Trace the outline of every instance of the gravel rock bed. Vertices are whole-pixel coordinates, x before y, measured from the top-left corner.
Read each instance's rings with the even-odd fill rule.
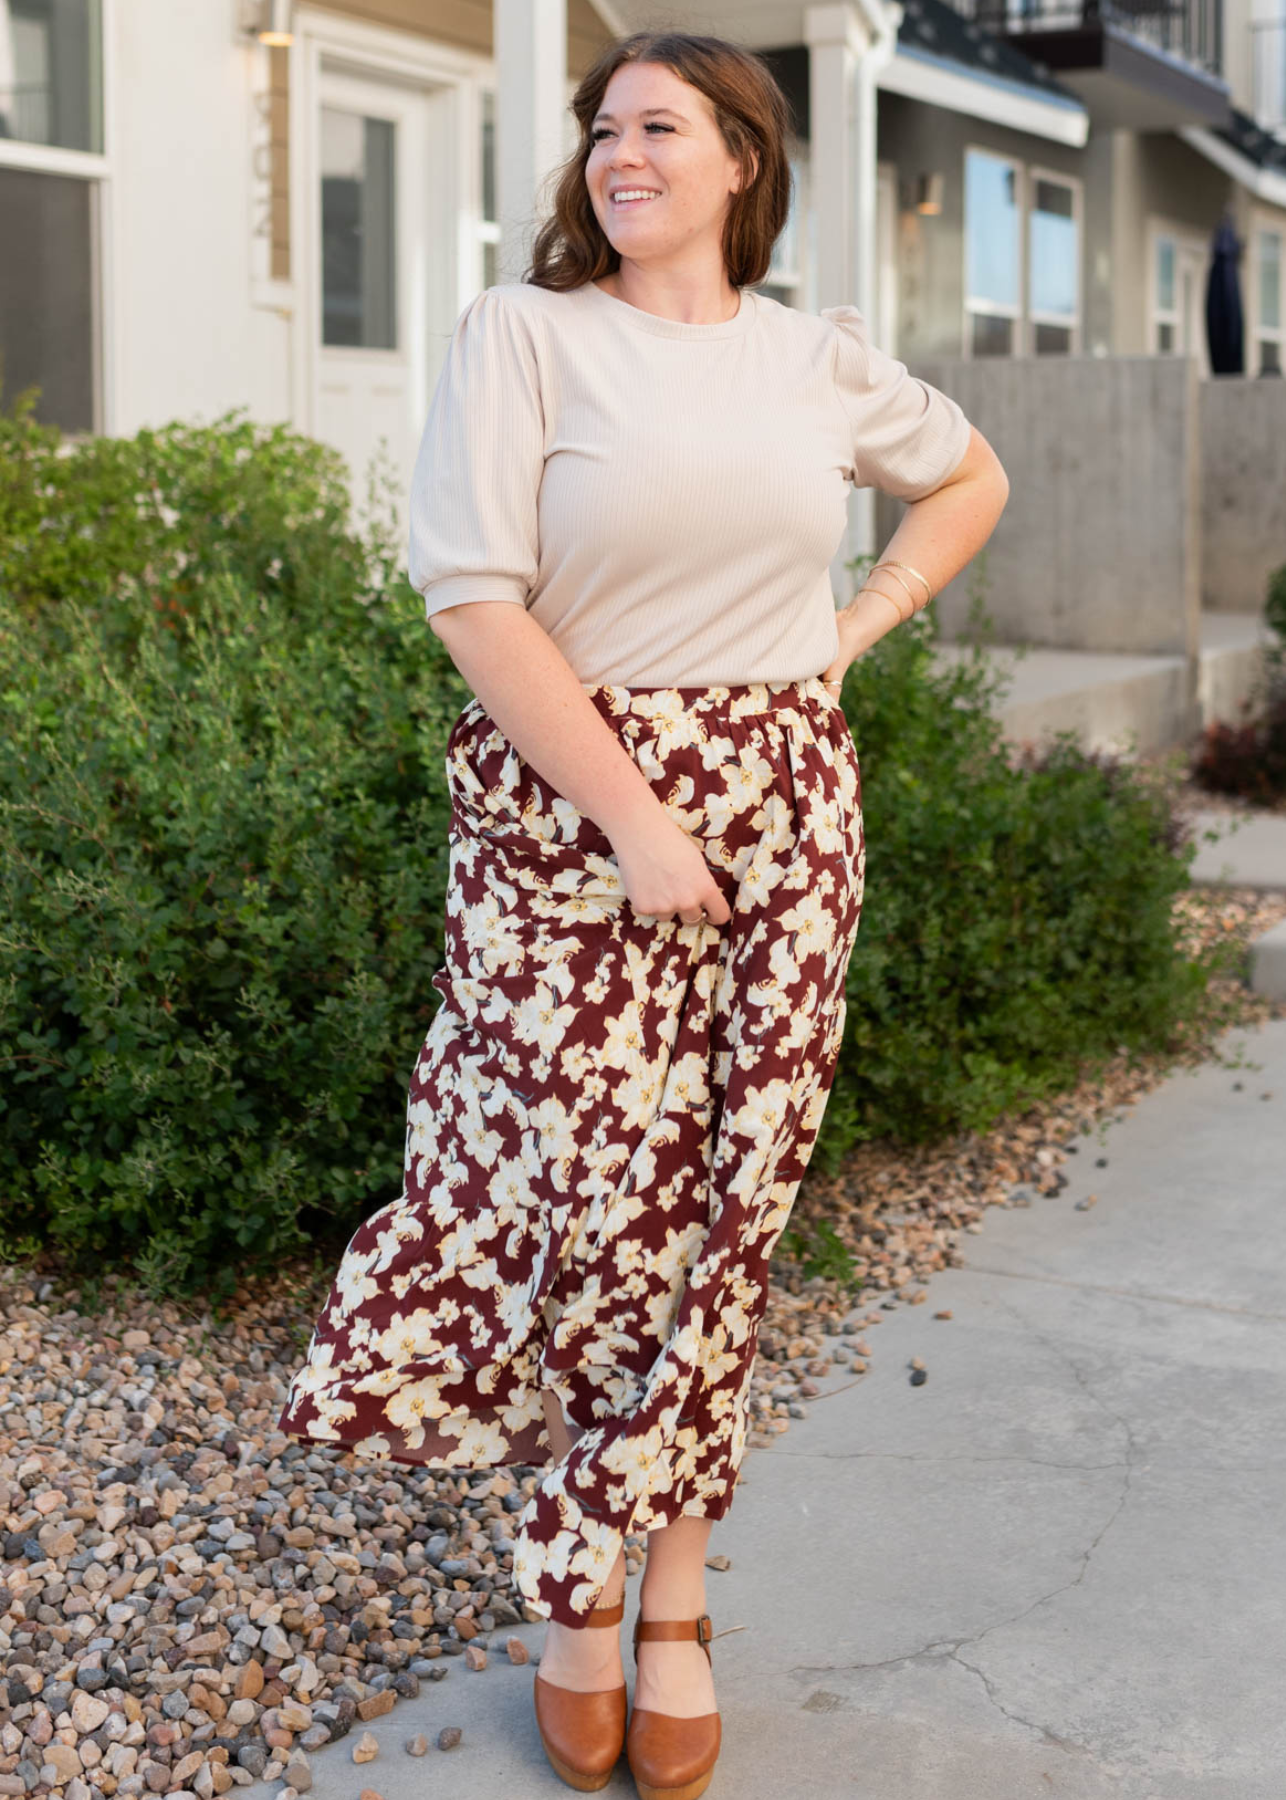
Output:
[[[474,1678],[497,1659],[537,1662],[511,1628],[534,1617],[511,1586],[513,1530],[539,1474],[533,1467],[455,1474],[371,1463],[290,1440],[273,1425],[329,1281],[290,1273],[242,1291],[223,1321],[108,1277],[99,1315],[82,1311],[79,1291],[44,1265],[0,1268],[0,1794],[94,1800],[165,1793],[205,1800],[256,1780],[285,1778],[284,1800],[311,1786],[310,1753],[352,1732],[355,1763],[375,1753],[361,1727],[428,1683],[445,1680],[439,1748],[460,1741],[450,1718],[450,1682]],[[925,1303],[932,1273],[962,1261],[960,1235],[981,1232],[987,1205],[1029,1205],[1068,1186],[1064,1163],[1093,1149],[1090,1137],[1182,1062],[1202,1061],[1210,1046],[1195,1042],[1164,1061],[1117,1060],[1103,1077],[982,1133],[919,1151],[881,1143],[859,1146],[835,1179],[809,1176],[797,1201],[791,1229],[828,1220],[853,1261],[860,1297],[840,1279],[776,1266],[753,1385],[751,1445],[765,1445],[827,1394],[863,1376],[879,1346],[870,1341],[889,1308]],[[1245,943],[1286,916],[1286,894],[1190,889],[1180,907],[1192,944],[1228,936]],[[1228,981],[1229,1023],[1250,1025],[1286,1011]],[[642,1538],[626,1543],[631,1574],[642,1568]],[[931,1378],[931,1364],[910,1369],[911,1386]]]

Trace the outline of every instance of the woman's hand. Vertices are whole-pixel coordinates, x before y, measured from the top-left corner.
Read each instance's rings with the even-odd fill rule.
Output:
[[[699,842],[662,811],[641,825],[611,837],[627,898],[636,912],[662,918],[676,916],[685,924],[700,924],[702,908],[709,923],[725,924],[732,916]]]
[[[853,617],[849,608],[837,612],[836,617],[839,642],[835,659],[822,671],[821,680],[831,682],[842,682],[849,666],[870,646],[869,618],[864,624]],[[834,686],[831,691],[838,697],[840,689]]]

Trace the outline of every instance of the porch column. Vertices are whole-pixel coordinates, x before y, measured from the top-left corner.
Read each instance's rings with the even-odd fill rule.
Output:
[[[542,182],[563,157],[566,98],[567,0],[493,0],[493,38],[496,73],[496,184],[500,239],[497,249],[497,281],[519,281],[528,264],[534,235],[545,213],[537,210]]]
[[[803,8],[803,38],[809,49],[810,117],[809,163],[816,251],[814,299],[818,310],[843,303],[857,306],[869,320],[875,316],[877,284],[876,248],[878,67],[894,53],[901,6],[884,6],[880,0],[818,0]],[[832,586],[840,606],[851,598],[857,584],[844,564],[849,557],[874,551],[874,493],[864,489],[850,491],[847,532],[831,566]]]

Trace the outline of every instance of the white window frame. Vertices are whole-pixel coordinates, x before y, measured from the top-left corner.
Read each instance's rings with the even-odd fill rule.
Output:
[[[975,316],[1010,318],[1014,323],[1012,359],[1025,353],[1024,323],[1027,298],[1027,205],[1023,162],[1018,158],[996,150],[990,145],[966,141],[960,163],[963,228],[961,234],[961,288],[963,304],[961,356],[967,359],[974,358],[972,321]],[[969,220],[967,214],[967,161],[972,152],[1007,165],[1015,171],[1018,224],[1018,251],[1017,255],[1019,295],[1016,305],[982,300],[971,295],[968,288],[969,268]],[[978,360],[994,360],[989,357]]]
[[[1076,354],[1081,352],[1083,340],[1084,185],[1083,178],[1038,164],[1029,164],[1026,168],[1026,180],[1023,191],[1022,230],[1024,241],[1023,289],[1026,302],[1023,331],[1025,353],[1034,357],[1037,324],[1069,329],[1070,339],[1067,350],[1058,354]],[[1070,316],[1038,311],[1030,306],[1030,265],[1031,221],[1035,208],[1036,185],[1038,180],[1068,188],[1072,191],[1072,220],[1075,231],[1074,311]]]
[[[974,316],[1011,318],[1014,322],[1013,347],[1009,360],[1035,356],[1035,326],[1045,324],[1071,329],[1067,351],[1055,354],[1071,355],[1082,352],[1084,331],[1083,280],[1085,246],[1084,221],[1084,178],[1040,163],[1030,163],[983,143],[966,142],[961,163],[963,229],[961,235],[961,284],[963,297],[961,356],[974,359],[972,320]],[[984,301],[968,292],[969,222],[967,215],[967,157],[970,151],[987,156],[1014,169],[1018,211],[1019,300],[1016,306]],[[1076,234],[1075,311],[1070,317],[1032,309],[1030,276],[1031,224],[1038,179],[1072,189],[1072,217]]]
[[[1185,354],[1180,345],[1170,352],[1159,349],[1157,327],[1164,322],[1175,326],[1176,341],[1183,318],[1177,302],[1182,256],[1185,251],[1196,257],[1204,272],[1209,260],[1209,246],[1206,236],[1192,231],[1185,223],[1163,215],[1151,214],[1146,219],[1147,260],[1146,281],[1147,344],[1145,353],[1155,355]],[[1175,247],[1176,306],[1167,310],[1159,304],[1158,251],[1160,240],[1171,239]],[[1197,347],[1186,352],[1197,359],[1200,372],[1204,375],[1208,369],[1208,353],[1204,346],[1204,333],[1197,330]]]
[[[1169,325],[1172,329],[1176,343],[1181,322],[1181,315],[1177,304],[1178,282],[1178,245],[1175,233],[1156,224],[1150,229],[1148,260],[1148,306],[1149,328],[1147,354],[1172,354],[1176,351],[1164,351],[1158,342],[1161,325]],[[1163,241],[1169,241],[1174,247],[1174,281],[1176,304],[1165,308],[1160,304],[1159,251]]]
[[[1286,230],[1280,224],[1267,222],[1262,218],[1252,214],[1250,224],[1252,250],[1250,258],[1251,305],[1248,309],[1252,326],[1248,348],[1253,347],[1254,369],[1250,369],[1252,357],[1248,355],[1246,361],[1248,371],[1258,375],[1263,369],[1261,346],[1265,341],[1277,345],[1278,369],[1286,373]],[[1277,264],[1279,279],[1279,321],[1276,327],[1265,324],[1260,313],[1262,286],[1262,240],[1268,236],[1275,237],[1278,245]]]
[[[445,43],[295,0],[289,68],[290,102],[290,235],[292,250],[292,281],[298,284],[291,316],[291,417],[301,431],[312,432],[320,297],[314,252],[316,221],[307,175],[317,161],[310,142],[321,66],[351,65],[357,74],[377,79],[384,72],[395,84],[437,89],[448,101],[440,143],[440,178],[452,190],[454,223],[451,241],[443,245],[442,267],[432,275],[442,285],[441,317],[457,314],[482,287],[481,210],[481,105],[478,88],[497,82],[493,60]],[[415,340],[411,403],[422,418],[429,403],[443,345]]]
[[[91,426],[89,432],[63,432],[68,443],[112,432],[118,388],[112,300],[113,232],[112,198],[117,156],[115,93],[115,52],[116,0],[100,0],[103,151],[93,152],[29,143],[10,138],[0,138],[0,168],[77,178],[89,184],[89,243],[91,298]],[[3,401],[7,408],[14,398],[7,381]]]

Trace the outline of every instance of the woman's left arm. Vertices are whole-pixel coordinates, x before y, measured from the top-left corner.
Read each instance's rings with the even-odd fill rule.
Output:
[[[879,559],[905,563],[924,576],[934,596],[985,546],[1003,511],[1009,495],[1009,481],[993,448],[973,425],[969,445],[956,470],[932,492],[908,504],[904,516]],[[904,570],[872,569],[857,596],[837,614],[839,649],[833,663],[821,673],[824,680],[839,682],[850,664],[910,613],[912,594],[918,611],[926,603],[922,584]]]

